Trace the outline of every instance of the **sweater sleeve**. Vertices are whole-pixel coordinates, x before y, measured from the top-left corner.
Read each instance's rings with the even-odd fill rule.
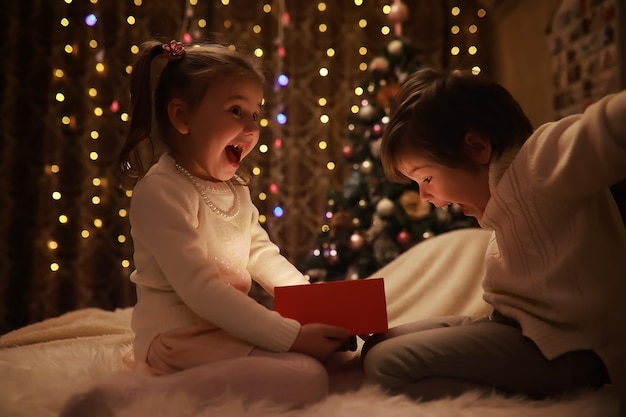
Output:
[[[166,278],[167,282],[180,298],[194,313],[226,331],[232,335],[262,348],[274,351],[288,351],[300,330],[300,323],[285,318],[261,305],[245,294],[219,280],[220,270],[210,255],[206,244],[196,231],[199,200],[189,197],[196,191],[187,184],[179,182],[167,175],[153,175],[143,179],[135,188],[131,204],[130,219],[133,231],[133,239],[138,239],[156,261]]]
[[[251,220],[251,232],[252,237],[248,269],[253,279],[259,283],[269,294],[274,295],[274,287],[278,286],[299,285],[308,284],[309,282],[298,269],[281,254],[279,248],[270,239],[266,231],[259,223],[259,218],[258,211],[255,206]]]
[[[572,116],[541,126],[529,140],[520,152],[528,152],[528,158],[519,158],[517,163],[529,164],[524,168],[531,172],[530,180],[534,189],[552,197],[564,199],[580,198],[597,192],[626,178],[626,91],[605,97],[587,108],[584,114]]]

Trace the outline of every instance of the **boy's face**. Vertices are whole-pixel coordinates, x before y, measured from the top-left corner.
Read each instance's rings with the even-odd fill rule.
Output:
[[[491,143],[483,138],[466,138],[466,145],[469,157],[475,165],[477,169],[463,168],[453,168],[442,165],[409,153],[400,161],[399,168],[400,172],[418,184],[421,198],[438,207],[444,207],[452,203],[456,203],[462,208],[465,215],[474,217],[480,220],[490,197],[489,182],[489,163],[491,156]]]

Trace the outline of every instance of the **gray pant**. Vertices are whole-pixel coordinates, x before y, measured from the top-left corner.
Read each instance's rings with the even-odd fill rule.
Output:
[[[523,336],[517,323],[501,315],[496,314],[490,317],[472,318],[464,316],[444,317],[419,321],[395,327],[385,334],[374,336],[365,343],[362,352],[364,370],[368,381],[380,384],[394,394],[405,394],[415,399],[428,400],[459,395],[470,390],[479,390],[487,393],[494,391],[504,394],[521,395],[536,399],[550,397],[584,388],[599,388],[608,382],[607,372],[600,358],[592,351],[574,351],[551,360],[546,359],[535,344],[529,339]]]

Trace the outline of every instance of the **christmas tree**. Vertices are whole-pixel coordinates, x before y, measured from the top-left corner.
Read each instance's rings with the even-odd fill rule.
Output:
[[[477,225],[473,219],[464,216],[461,209],[454,204],[445,208],[436,208],[420,199],[418,184],[400,184],[389,182],[385,177],[380,159],[380,146],[385,125],[388,120],[390,101],[406,77],[423,66],[418,48],[396,31],[395,36],[369,64],[368,78],[356,89],[363,92],[359,109],[349,120],[348,142],[342,147],[342,158],[349,168],[341,189],[331,189],[328,194],[322,229],[308,260],[304,260],[301,270],[310,276],[312,281],[329,281],[367,277],[419,242],[432,236],[455,229]],[[397,1],[388,17],[398,26],[406,17],[406,6]]]

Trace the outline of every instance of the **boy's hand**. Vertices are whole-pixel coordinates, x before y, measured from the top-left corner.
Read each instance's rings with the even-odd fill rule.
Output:
[[[304,324],[289,351],[307,354],[316,358],[322,361],[326,360],[332,353],[338,350],[341,346],[350,342],[350,333],[348,329],[328,325],[319,323]]]

